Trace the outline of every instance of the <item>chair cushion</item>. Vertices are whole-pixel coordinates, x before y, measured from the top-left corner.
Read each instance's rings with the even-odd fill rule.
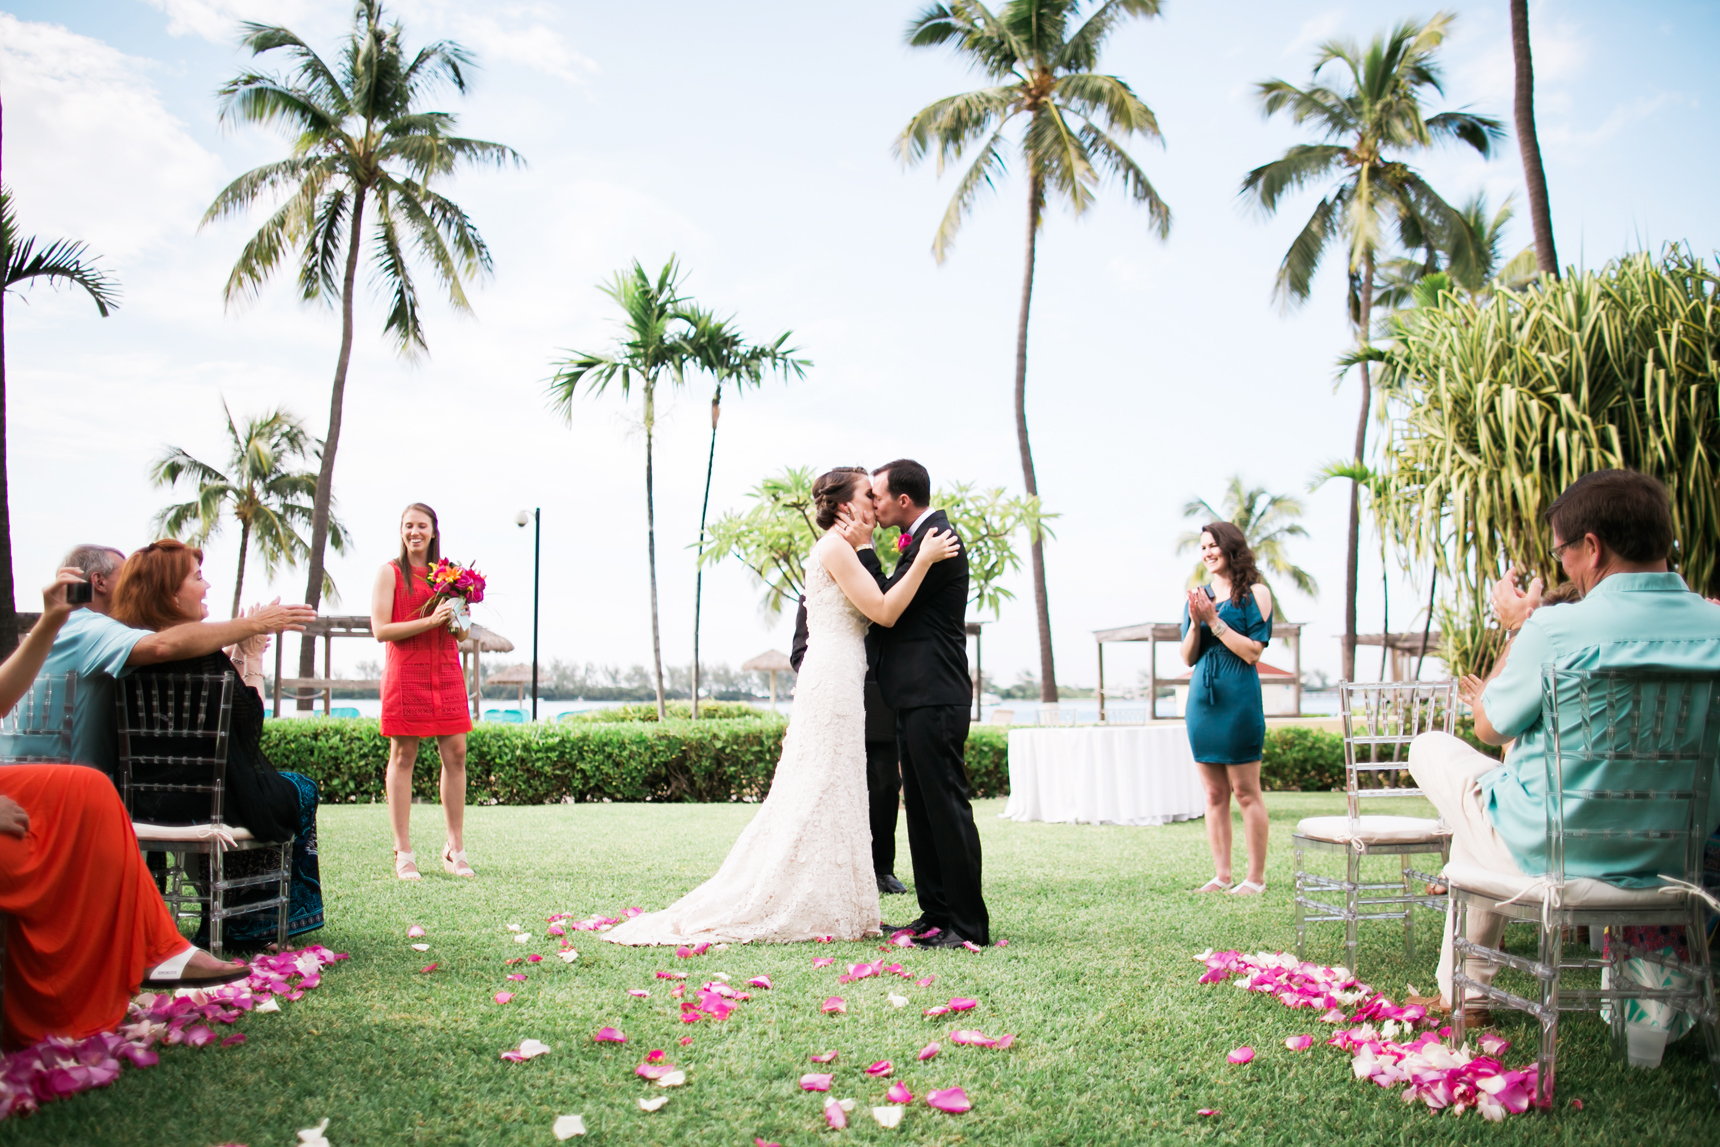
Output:
[[[1681,898],[1662,893],[1657,889],[1626,889],[1590,877],[1567,880],[1559,903],[1565,908],[1678,909]],[[1519,903],[1539,904],[1543,898],[1543,887],[1537,878],[1518,873],[1502,873],[1476,865],[1448,863],[1443,873],[1452,887],[1479,893],[1499,901],[1518,899]]]
[[[180,825],[160,825],[138,822],[133,822],[133,828],[138,840],[192,842],[224,838],[234,841],[248,841],[254,839],[250,829],[238,826],[217,826],[210,824]]]
[[[1350,819],[1345,816],[1333,816],[1306,818],[1299,822],[1295,830],[1296,834],[1330,842],[1347,843],[1356,838],[1367,844],[1436,843],[1447,834],[1440,832],[1438,822],[1431,819],[1377,815],[1359,817],[1356,833],[1352,836]]]

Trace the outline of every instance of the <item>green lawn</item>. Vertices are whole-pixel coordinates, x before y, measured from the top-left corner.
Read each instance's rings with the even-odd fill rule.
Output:
[[[554,950],[554,942],[511,943],[511,921],[541,937],[546,915],[660,907],[714,870],[752,806],[612,805],[471,808],[467,842],[481,879],[463,883],[437,873],[412,886],[391,879],[385,814],[380,805],[324,809],[321,848],[330,922],[320,941],[352,955],[300,1001],[239,1022],[250,1042],[230,1049],[165,1049],[159,1067],[126,1071],[118,1083],[0,1125],[7,1146],[125,1144],[140,1147],[287,1146],[326,1115],[331,1145],[550,1145],[556,1115],[583,1114],[590,1143],[752,1145],[755,1135],[790,1146],[837,1139],[822,1123],[823,1097],[796,1088],[810,1053],[839,1050],[833,1094],[860,1100],[845,1142],[954,1144],[1325,1143],[1717,1143],[1720,1113],[1694,1036],[1673,1046],[1661,1071],[1632,1072],[1610,1061],[1598,1019],[1574,1016],[1564,1027],[1558,1092],[1587,1106],[1509,1118],[1502,1126],[1434,1113],[1350,1076],[1349,1056],[1319,1044],[1307,1054],[1283,1050],[1284,1036],[1327,1029],[1263,996],[1195,983],[1201,968],[1188,957],[1208,946],[1282,949],[1292,944],[1288,830],[1299,816],[1341,809],[1336,795],[1269,794],[1275,836],[1265,898],[1193,897],[1185,892],[1209,874],[1201,821],[1153,829],[1009,823],[998,800],[978,805],[995,935],[1011,944],[982,954],[905,952],[895,957],[938,982],[927,989],[890,977],[840,987],[812,958],[874,959],[876,944],[742,947],[678,962],[665,950],[628,950],[577,933],[578,962],[544,961],[521,986],[507,984],[505,958]],[[774,978],[726,1022],[683,1026],[655,969]],[[1431,989],[1438,931],[1431,915],[1422,920],[1418,959],[1406,963],[1395,926],[1364,929],[1363,973],[1382,990]],[[918,1101],[896,1131],[880,1129],[866,1112],[886,1091],[861,1068],[884,1057],[920,1100],[929,1089],[962,1085],[975,1104],[968,1115],[942,1115]],[[632,1074],[648,1049],[667,1048],[689,1079],[656,1114],[640,1113],[634,1100],[657,1092]],[[1009,1051],[949,1045],[954,1026],[1019,1037]],[[922,1017],[920,1009],[959,994],[981,1000],[959,1023]],[[421,856],[440,841],[438,808],[420,806],[414,823]],[[550,1043],[553,1053],[519,1065],[497,1055],[527,1036]],[[1506,1059],[1518,1064],[1533,1041],[1527,1023],[1506,1018],[1499,1027],[1519,1044]],[[1325,925],[1310,955],[1339,959],[1341,929]],[[414,953],[403,933],[415,921],[429,929],[430,953]],[[627,1045],[593,1045],[589,1036],[604,1024],[626,1031]],[[1245,1042],[1260,1052],[1251,1065],[1230,1067],[1224,1053]],[[818,1007],[832,993],[850,1000],[848,1016],[824,1017]],[[911,898],[887,898],[887,919],[911,916]],[[913,1054],[934,1037],[945,1050],[924,1065]],[[913,1000],[898,1011],[883,999],[894,988]],[[509,986],[519,995],[505,1007],[491,997]]]

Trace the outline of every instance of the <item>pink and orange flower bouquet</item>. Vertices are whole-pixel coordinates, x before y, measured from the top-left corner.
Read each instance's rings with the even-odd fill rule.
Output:
[[[455,602],[455,612],[449,623],[450,632],[459,632],[471,627],[470,606],[483,601],[486,584],[484,576],[474,567],[460,565],[447,559],[440,559],[427,576],[433,594],[423,609],[426,614],[433,612],[445,601]]]

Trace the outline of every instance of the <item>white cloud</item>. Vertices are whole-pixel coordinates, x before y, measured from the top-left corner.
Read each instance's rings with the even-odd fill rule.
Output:
[[[282,25],[310,34],[310,21],[320,25],[327,22],[314,19],[319,11],[337,6],[311,3],[306,0],[146,0],[149,4],[169,15],[168,33],[176,36],[193,35],[217,42],[229,42],[234,38],[240,22],[251,21]]]
[[[1287,43],[1280,54],[1285,58],[1299,58],[1306,54],[1307,50],[1332,38],[1343,24],[1344,13],[1342,9],[1329,9],[1304,21],[1293,38]]]
[[[1574,148],[1590,148],[1610,141],[1629,128],[1653,118],[1665,108],[1697,108],[1698,99],[1683,93],[1663,92],[1651,96],[1642,96],[1614,108],[1602,121],[1591,128],[1577,128],[1568,123],[1540,129],[1539,135],[1549,143]]]

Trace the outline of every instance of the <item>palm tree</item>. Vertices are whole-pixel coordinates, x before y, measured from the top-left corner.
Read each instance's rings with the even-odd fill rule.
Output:
[[[1414,169],[1394,154],[1430,148],[1435,142],[1460,141],[1487,157],[1504,130],[1496,120],[1463,111],[1424,116],[1421,100],[1424,90],[1443,94],[1435,53],[1452,22],[1452,15],[1441,12],[1423,25],[1405,21],[1386,36],[1375,38],[1365,51],[1351,41],[1331,41],[1319,47],[1309,86],[1301,88],[1276,78],[1260,84],[1257,90],[1267,118],[1284,111],[1298,124],[1311,124],[1319,131],[1321,142],[1294,145],[1281,157],[1249,172],[1240,191],[1271,215],[1288,193],[1328,180],[1337,183],[1319,203],[1286,254],[1277,273],[1274,294],[1286,306],[1306,301],[1323,254],[1337,242],[1347,247],[1350,315],[1360,344],[1368,344],[1378,264],[1387,244],[1383,226],[1389,217],[1404,249],[1433,249],[1440,235],[1463,237],[1454,211]],[[1353,680],[1360,511],[1358,486],[1351,484],[1343,656],[1343,679]],[[1369,362],[1361,360],[1362,398],[1355,437],[1354,460],[1362,465],[1371,395]],[[1334,61],[1346,69],[1348,83],[1340,88],[1321,82],[1321,71]]]
[[[936,152],[938,171],[977,144],[977,154],[959,181],[933,242],[933,255],[941,263],[983,187],[992,187],[1006,169],[1006,129],[1019,118],[1025,120],[1017,143],[1028,185],[1026,247],[1017,332],[1014,398],[1019,451],[1027,496],[1039,497],[1025,409],[1028,328],[1038,234],[1049,194],[1059,195],[1078,216],[1092,204],[1103,172],[1119,179],[1132,199],[1145,205],[1158,236],[1168,236],[1171,214],[1141,168],[1113,136],[1161,138],[1155,115],[1121,78],[1097,72],[1100,51],[1112,31],[1127,17],[1156,17],[1160,0],[1102,0],[1084,22],[1077,22],[1082,0],[1008,0],[996,15],[977,0],[953,0],[929,7],[908,26],[907,41],[913,47],[951,46],[994,85],[938,100],[917,112],[895,142],[894,153],[911,165]],[[1031,540],[1031,560],[1040,644],[1042,700],[1057,701],[1042,539],[1036,532]]]
[[[0,263],[5,278],[0,283],[0,659],[10,654],[18,641],[10,536],[4,344],[4,296],[38,279],[56,285],[63,283],[85,290],[104,318],[118,305],[119,289],[117,282],[96,266],[84,243],[62,239],[46,243],[37,251],[38,238],[18,235],[10,190],[0,186]]]
[[[1304,504],[1293,495],[1271,494],[1263,487],[1247,487],[1239,474],[1229,479],[1219,510],[1203,498],[1192,499],[1183,506],[1183,516],[1189,519],[1230,522],[1242,532],[1260,567],[1288,580],[1304,595],[1315,598],[1319,592],[1316,577],[1290,561],[1286,548],[1287,539],[1308,537],[1307,530],[1297,521],[1305,512]],[[1187,531],[1178,537],[1177,552],[1181,553],[1199,547],[1199,531]],[[1187,583],[1190,588],[1206,583],[1207,575],[1204,564],[1198,562]],[[1274,588],[1272,592],[1278,620],[1285,620],[1281,596]]]
[[[714,380],[711,408],[711,434],[697,548],[701,556],[704,549],[710,490],[714,469],[714,455],[724,383],[732,383],[737,391],[749,385],[759,388],[766,367],[803,379],[811,360],[793,358],[799,349],[784,346],[793,332],[785,332],[768,345],[749,346],[731,320],[719,320],[711,312],[689,306],[693,363]],[[700,678],[699,657],[703,561],[696,563],[695,606],[690,698],[692,719],[698,719]]]
[[[228,304],[254,296],[288,259],[297,259],[297,287],[303,301],[341,305],[342,331],[313,506],[306,602],[317,606],[322,592],[333,478],[353,336],[353,295],[361,253],[366,245],[366,207],[376,208],[368,239],[377,281],[391,297],[384,329],[402,355],[413,358],[427,349],[408,245],[426,262],[455,310],[470,311],[464,281],[490,272],[493,262],[484,241],[463,209],[430,186],[465,164],[522,162],[512,148],[453,135],[454,115],[422,107],[424,97],[445,83],[464,94],[472,56],[456,42],[437,41],[409,54],[400,23],[384,26],[382,0],[357,0],[352,31],[333,68],[288,28],[245,22],[241,43],[257,56],[283,51],[294,67],[288,77],[245,71],[219,89],[221,121],[284,127],[294,139],[290,157],[249,170],[221,192],[204,216],[203,226],[243,212],[261,198],[284,196],[284,200],[247,243],[230,273],[223,295]],[[308,634],[300,645],[300,676],[314,676],[314,639]]]
[[[623,338],[610,353],[575,352],[560,362],[548,388],[552,408],[571,423],[574,397],[582,383],[589,393],[598,394],[617,379],[622,397],[628,399],[636,382],[641,392],[646,449],[645,483],[653,655],[659,720],[666,719],[655,560],[653,453],[657,385],[666,378],[676,386],[684,385],[686,366],[695,359],[694,332],[687,299],[680,294],[681,270],[672,255],[654,282],[636,259],[629,270],[616,273],[610,284],[599,288],[623,309]]]
[[[1540,274],[1533,243],[1506,261],[1502,251],[1504,228],[1515,213],[1513,196],[1508,196],[1499,210],[1490,215],[1484,192],[1478,192],[1456,211],[1453,223],[1459,234],[1447,236],[1422,257],[1400,256],[1379,261],[1374,300],[1376,308],[1394,312],[1418,304],[1416,287],[1433,275],[1442,275],[1438,289],[1458,289],[1473,301],[1481,301],[1497,286],[1520,288]]]
[[[150,468],[150,478],[157,487],[175,487],[183,480],[196,486],[196,496],[190,501],[169,505],[157,514],[154,522],[172,537],[183,537],[200,546],[219,530],[228,514],[240,523],[241,533],[231,617],[239,613],[250,544],[254,539],[267,576],[272,579],[282,565],[292,569],[308,553],[308,544],[299,531],[313,521],[317,472],[292,469],[292,463],[314,455],[317,447],[298,418],[281,409],[248,419],[241,431],[223,401],[230,456],[226,473],[177,447],[168,447]],[[350,536],[330,513],[329,542],[337,552],[344,553]],[[333,595],[335,585],[325,572],[323,592]]]
[[[1551,223],[1546,179],[1539,146],[1533,110],[1533,71],[1527,0],[1510,0],[1509,6],[1514,64],[1514,117],[1528,194],[1537,263],[1540,272],[1556,280],[1560,277]]]

